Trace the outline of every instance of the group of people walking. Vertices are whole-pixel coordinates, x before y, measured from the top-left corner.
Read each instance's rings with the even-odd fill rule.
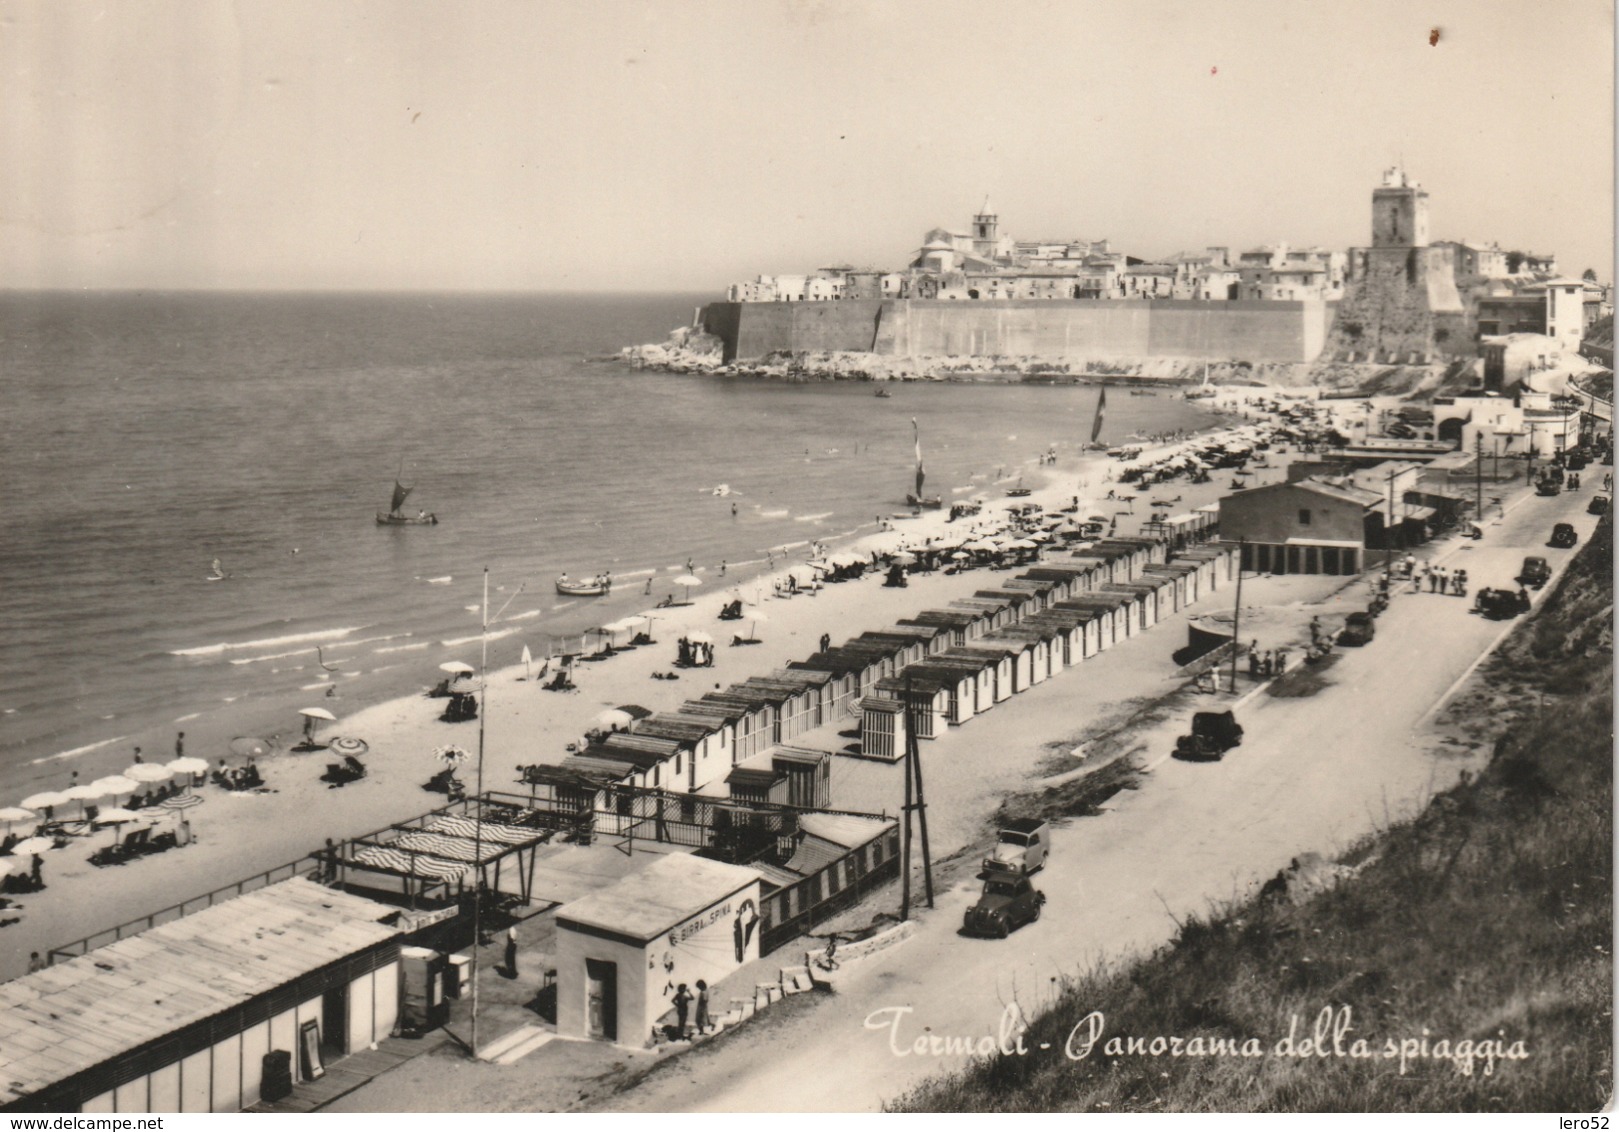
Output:
[[[1420,571],[1413,570],[1411,574],[1412,582],[1412,592],[1422,592],[1425,582],[1428,592],[1456,596],[1467,596],[1468,577],[1466,569],[1458,568],[1453,571],[1443,566],[1435,567],[1424,565]]]

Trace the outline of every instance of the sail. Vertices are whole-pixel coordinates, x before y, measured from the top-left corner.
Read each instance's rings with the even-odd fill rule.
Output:
[[[920,447],[919,430],[916,419],[913,418],[913,431],[915,435],[915,452],[916,462],[915,485],[915,494],[918,499],[923,498],[923,488],[925,477],[925,471]]]
[[[390,511],[398,512],[413,489],[402,485],[397,479],[394,486]]]
[[[1096,443],[1102,429],[1105,413],[1106,391],[1106,385],[1103,383],[1095,412],[1091,433],[1091,443]]]

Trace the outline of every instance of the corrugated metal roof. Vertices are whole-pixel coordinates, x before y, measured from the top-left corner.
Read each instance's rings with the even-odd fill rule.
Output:
[[[305,974],[393,938],[401,929],[379,922],[399,910],[294,877],[108,945],[85,955],[0,985],[0,1104],[6,1104],[282,986]]]

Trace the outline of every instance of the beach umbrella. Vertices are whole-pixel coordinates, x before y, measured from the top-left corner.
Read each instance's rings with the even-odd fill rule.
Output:
[[[769,620],[768,616],[761,610],[754,610],[748,615],[752,626],[750,629],[750,638],[757,639],[757,628],[758,624]]]
[[[31,820],[37,817],[34,811],[23,807],[5,807],[0,809],[0,821],[6,822],[7,832],[9,836],[12,826],[15,822]]]
[[[22,806],[37,811],[65,804],[71,800],[65,792],[53,791],[45,791],[30,796],[22,800]]]
[[[68,799],[80,803],[81,814],[85,803],[100,800],[106,793],[92,785],[81,785],[72,787],[64,793]]]
[[[893,556],[892,561],[897,564],[902,565],[913,565],[917,560],[917,556],[907,551],[905,551]]]
[[[101,811],[95,820],[95,824],[105,824],[120,825],[132,821],[143,820],[149,816],[120,807],[114,807]]]
[[[168,781],[176,773],[166,765],[150,763],[137,763],[123,771],[122,777],[138,783],[154,783]]]
[[[204,774],[209,770],[209,765],[205,759],[191,756],[185,756],[172,760],[166,764],[167,768],[176,774]]]
[[[204,799],[188,791],[163,800],[159,805],[162,808],[176,811],[192,807],[203,803]]]
[[[112,775],[98,779],[90,784],[89,789],[96,791],[98,796],[108,797],[126,794],[132,794],[140,790],[140,783],[127,777],[119,775]]]
[[[26,857],[53,851],[56,847],[53,839],[48,837],[32,837],[20,841],[12,847],[11,853],[17,857]]]
[[[268,755],[271,747],[264,739],[248,736],[235,737],[230,741],[229,748],[232,754],[245,757],[256,757]],[[208,769],[204,765],[203,772]]]
[[[950,558],[954,560],[963,560],[968,558],[971,556],[964,551],[959,550],[950,554]]]
[[[437,748],[433,753],[435,757],[444,763],[448,767],[453,769],[466,761],[469,756],[465,750],[453,745],[448,745]]]
[[[689,573],[680,576],[674,579],[674,584],[682,586],[686,589],[685,600],[689,601],[689,594],[691,588],[702,584],[702,580],[694,575]]]
[[[323,708],[313,707],[299,709],[298,714],[304,717],[304,735],[306,748],[315,748],[314,731],[317,720],[331,721],[335,722],[336,717],[329,711]]]
[[[337,755],[358,757],[367,753],[369,749],[368,743],[362,739],[351,737],[340,737],[331,740],[328,749]]]
[[[475,670],[473,666],[464,662],[456,661],[444,662],[438,666],[441,671],[455,675],[473,673]],[[322,718],[333,718],[328,715]]]

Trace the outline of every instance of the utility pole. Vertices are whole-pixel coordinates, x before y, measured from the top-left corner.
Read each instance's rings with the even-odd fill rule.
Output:
[[[1385,576],[1388,583],[1392,585],[1392,568],[1396,525],[1394,503],[1394,482],[1396,471],[1392,469],[1388,475],[1388,523],[1385,533]]]
[[[907,751],[908,774],[915,777],[915,806],[920,836],[926,898],[929,909],[934,908],[934,897],[931,864],[930,844],[927,825],[925,796],[917,730],[915,726],[914,703],[912,696],[912,677],[908,672],[906,682]]]
[[[1240,637],[1241,594],[1244,559],[1246,555],[1246,539],[1239,539],[1239,545],[1237,579],[1233,625],[1233,645],[1231,662],[1230,685],[1231,691],[1235,693],[1237,680],[1238,664],[1238,657],[1241,650]]]
[[[1477,522],[1483,523],[1482,488],[1482,431],[1475,433],[1475,475],[1476,495],[1475,514]]]
[[[907,701],[900,718],[907,732],[905,760],[902,815],[902,860],[901,873],[902,887],[901,922],[908,921],[910,908],[910,891],[912,824],[912,778],[909,765],[910,733],[911,728],[910,709]]]
[[[487,691],[488,597],[489,573],[487,565],[483,573],[482,630],[482,648],[480,668],[478,753],[477,757],[474,812],[475,830],[473,914],[473,939],[470,954],[471,1003],[470,1052],[474,1059],[478,1057],[479,984],[478,960],[481,937],[482,848],[481,843],[483,777],[485,742],[485,723],[487,715]]]

